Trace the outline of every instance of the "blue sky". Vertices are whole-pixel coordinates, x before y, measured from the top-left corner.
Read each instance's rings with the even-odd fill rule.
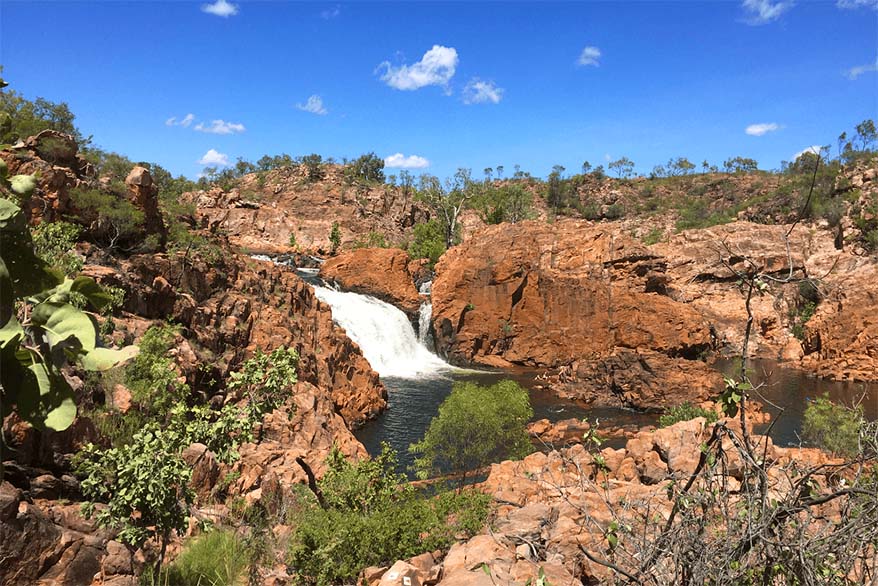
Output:
[[[297,3],[218,0],[214,2],[53,2],[1,0],[0,5],[0,58],[6,79],[23,95],[68,102],[85,134],[93,134],[97,145],[195,178],[205,162],[281,153],[350,157],[372,151],[394,163],[445,176],[464,165],[480,175],[483,168],[504,165],[508,176],[515,165],[543,177],[555,163],[577,171],[584,160],[606,165],[606,159],[628,156],[643,173],[677,155],[717,163],[734,154],[756,158],[762,168],[773,168],[810,145],[835,144],[838,135],[864,119],[878,117],[878,0],[805,1],[501,3]]]

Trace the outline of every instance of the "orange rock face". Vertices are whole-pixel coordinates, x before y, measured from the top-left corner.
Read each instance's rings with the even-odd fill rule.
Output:
[[[311,288],[290,269],[236,255],[227,251],[226,255],[209,263],[203,258],[172,254],[137,255],[115,267],[86,267],[86,273],[109,285],[121,286],[127,292],[125,310],[144,318],[164,321],[170,318],[187,328],[198,356],[192,355],[188,365],[182,361],[187,376],[195,378],[197,362],[208,365],[216,380],[225,380],[229,372],[258,349],[269,351],[280,346],[295,348],[300,356],[299,379],[329,392],[337,410],[349,425],[356,425],[376,415],[386,406],[386,391],[355,343],[333,324],[330,308],[315,297]]]
[[[837,380],[878,381],[878,291],[878,271],[865,271],[841,283],[826,300],[821,303],[816,314],[806,325],[805,355],[802,365],[813,370],[820,376]]]
[[[660,267],[660,259],[632,239],[586,222],[568,220],[551,224],[528,222],[490,226],[471,237],[469,241],[448,251],[439,261],[433,287],[433,326],[438,348],[456,360],[490,364],[510,363],[534,366],[556,366],[583,357],[601,357],[616,347],[653,349],[671,356],[694,356],[712,345],[709,325],[696,311],[667,297],[646,292],[648,275]]]
[[[386,248],[359,248],[329,259],[322,265],[320,274],[324,279],[334,281],[344,289],[376,297],[396,306],[411,316],[417,314],[421,301],[414,284],[413,277],[409,271],[410,258],[406,252],[400,249]]]

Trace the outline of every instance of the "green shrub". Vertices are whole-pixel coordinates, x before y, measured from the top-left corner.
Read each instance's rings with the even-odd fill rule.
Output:
[[[288,246],[293,247],[291,248],[296,248],[297,245],[295,233],[291,231],[288,242]]]
[[[84,261],[73,251],[81,232],[81,228],[68,222],[60,221],[56,222],[43,222],[31,230],[36,254],[50,265],[69,276],[79,272],[82,268]]]
[[[174,361],[169,355],[178,331],[177,327],[165,324],[160,326],[152,326],[144,334],[140,342],[140,352],[132,362],[125,368],[125,383],[131,391],[138,410],[153,419],[163,419],[173,405],[185,398],[190,391],[187,384],[178,380],[179,376],[176,370]]]
[[[253,357],[243,363],[238,371],[231,373],[228,385],[229,391],[240,393],[248,399],[249,408],[256,419],[280,406],[291,394],[292,387],[297,383],[297,371],[299,356],[294,349],[279,347],[267,355],[258,348]]]
[[[659,422],[660,427],[668,427],[676,423],[683,421],[688,421],[700,417],[704,417],[708,424],[718,421],[718,414],[714,411],[705,409],[699,406],[695,406],[688,402],[686,402],[678,406],[669,409],[660,417]]]
[[[92,189],[77,189],[71,191],[70,196],[74,204],[83,214],[84,219],[91,224],[89,232],[99,244],[113,249],[130,240],[142,229],[144,221],[144,214],[125,198],[116,194]]]
[[[331,229],[329,238],[331,246],[331,254],[335,254],[338,250],[341,244],[341,236],[340,227],[338,222],[333,222]]]
[[[831,402],[827,394],[809,401],[805,411],[803,423],[803,434],[805,438],[820,447],[838,455],[851,457],[857,454],[859,450],[859,435],[864,423],[862,407],[851,408]]]
[[[362,569],[372,565],[386,565],[424,552],[447,547],[459,537],[469,537],[481,529],[487,516],[490,499],[487,495],[471,492],[459,494],[445,493],[433,498],[417,493],[396,471],[396,456],[385,443],[381,456],[374,460],[350,463],[337,452],[330,456],[328,473],[319,484],[326,503],[325,510],[313,504],[301,511],[287,561],[296,570],[298,583],[324,585],[354,582]]]
[[[162,570],[162,575],[158,583],[176,586],[235,586],[239,584],[249,564],[249,553],[244,543],[230,530],[225,529],[211,531],[186,542],[182,551],[172,564]]]
[[[805,336],[805,331],[804,327],[813,315],[816,310],[816,304],[811,301],[807,301],[800,307],[791,307],[789,314],[791,322],[791,332],[798,340],[804,340]]]
[[[431,264],[435,264],[441,256],[446,251],[445,240],[445,236],[441,225],[436,219],[432,219],[427,222],[416,224],[413,230],[413,239],[408,248],[409,255],[413,258],[425,258],[430,260]]]
[[[383,233],[375,231],[371,231],[366,235],[358,239],[352,244],[352,248],[387,248],[388,246]]]
[[[422,441],[410,446],[410,451],[418,456],[415,460],[415,468],[420,478],[427,478],[433,474],[450,472],[461,473],[460,486],[464,484],[467,473],[503,459],[524,457],[533,450],[526,427],[527,422],[533,414],[527,390],[513,381],[507,380],[487,387],[467,382],[456,382],[451,393],[440,406],[438,415],[434,417]]]
[[[179,439],[173,431],[164,429],[153,423],[134,434],[131,442],[124,446],[104,450],[89,443],[77,455],[74,461],[76,471],[83,479],[80,485],[83,495],[90,500],[82,505],[85,517],[95,517],[98,526],[118,529],[117,539],[138,548],[149,538],[156,536],[165,545],[173,531],[182,532],[187,526],[188,507],[194,500],[194,494],[188,485],[192,471],[181,457]],[[164,545],[155,568],[160,567]],[[95,502],[107,503],[105,507],[96,507]]]
[[[655,244],[661,241],[664,236],[664,231],[660,228],[653,228],[652,230],[642,237],[642,241],[645,245],[650,246]]]

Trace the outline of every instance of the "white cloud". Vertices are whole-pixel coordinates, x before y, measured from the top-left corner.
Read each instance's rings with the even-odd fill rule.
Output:
[[[794,6],[794,0],[779,1],[765,0],[743,0],[742,6],[746,14],[745,23],[752,25],[762,25],[778,19],[784,13]]]
[[[339,16],[341,12],[339,4],[334,6],[334,7],[326,9],[320,12],[320,17],[326,20],[330,20]]]
[[[198,123],[193,129],[200,132],[224,135],[242,133],[246,130],[244,124],[236,123],[227,122],[220,119],[214,120],[208,125],[204,123]]]
[[[502,100],[504,89],[498,87],[491,81],[483,81],[477,78],[472,78],[463,89],[463,103],[470,104],[490,103],[497,104]]]
[[[745,132],[747,135],[754,136],[762,136],[770,132],[778,131],[781,127],[776,123],[759,123],[757,124],[752,124],[746,127]]]
[[[201,5],[201,11],[213,15],[223,17],[227,17],[235,15],[238,13],[238,5],[231,3],[227,0],[217,0],[214,2]]]
[[[582,51],[577,61],[577,65],[582,66],[594,66],[596,67],[600,65],[599,60],[601,58],[602,54],[601,50],[597,47],[591,46],[586,46]]]
[[[211,166],[223,166],[221,167],[229,166],[230,163],[228,155],[219,152],[214,149],[209,149],[201,158],[198,162],[200,165]]]
[[[428,167],[430,163],[426,158],[414,155],[405,156],[400,152],[384,158],[385,167],[390,168],[419,169]]]
[[[298,103],[294,106],[299,110],[319,115],[326,115],[328,112],[323,103],[322,98],[318,95],[311,95],[304,104]]]
[[[176,117],[172,117],[166,120],[165,124],[168,126],[176,126],[189,127],[195,119],[194,114],[188,113],[184,118],[179,121],[177,121]]]
[[[391,87],[400,90],[416,90],[431,85],[446,86],[455,73],[459,61],[458,54],[455,48],[434,45],[431,49],[426,52],[421,60],[411,65],[401,65],[395,68],[387,61],[380,64],[376,70],[376,73],[382,70],[381,80]]]
[[[796,161],[799,157],[806,153],[820,154],[821,150],[821,147],[817,145],[813,145],[806,148],[794,154],[791,159],[792,161]]]
[[[849,79],[854,80],[865,73],[874,72],[878,71],[878,56],[873,63],[864,65],[856,66],[849,69],[846,73],[846,75]]]
[[[873,10],[878,10],[878,0],[837,0],[836,7],[843,9],[856,9],[865,7],[875,9]]]

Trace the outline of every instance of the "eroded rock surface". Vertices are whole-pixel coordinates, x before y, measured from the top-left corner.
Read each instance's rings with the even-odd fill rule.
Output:
[[[421,300],[415,287],[413,275],[408,271],[411,260],[406,252],[400,249],[388,248],[360,248],[340,254],[327,260],[321,267],[320,274],[323,278],[338,283],[343,289],[376,297],[400,308],[411,317],[416,315],[421,304]]]

